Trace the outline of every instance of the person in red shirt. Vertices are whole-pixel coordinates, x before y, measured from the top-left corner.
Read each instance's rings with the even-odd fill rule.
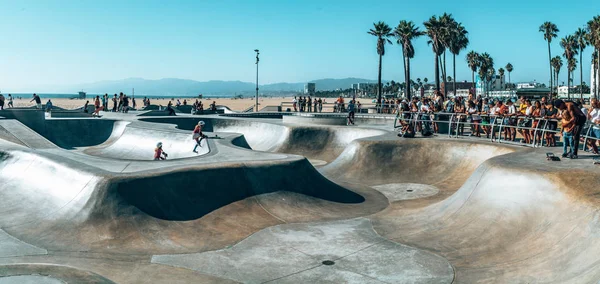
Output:
[[[201,142],[202,138],[203,139],[208,137],[202,133],[202,129],[205,124],[205,122],[203,121],[199,121],[197,125],[195,127],[193,131],[193,141],[194,139],[196,143],[194,148],[192,152],[197,153],[197,149],[198,147],[202,147]]]
[[[162,142],[159,142],[157,145],[156,149],[155,147],[154,160],[167,160],[165,159],[169,156],[168,155],[167,153],[163,151],[162,146],[163,146]]]

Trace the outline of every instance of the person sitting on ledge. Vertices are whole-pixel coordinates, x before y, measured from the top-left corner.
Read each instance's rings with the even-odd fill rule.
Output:
[[[89,100],[84,104],[83,111],[84,113],[88,113],[88,110]]]
[[[215,111],[217,110],[216,105],[216,101],[213,101],[212,105],[211,103],[210,105],[210,109],[211,111]]]
[[[162,146],[163,146],[162,142],[158,142],[156,147],[155,150],[154,156],[154,160],[167,160],[165,159],[169,156],[168,155],[167,153],[163,151]]]
[[[172,103],[173,102],[169,101],[167,107],[168,115],[170,116],[174,116],[176,115],[174,109],[172,107]]]
[[[46,112],[51,112],[53,105],[53,104],[50,99],[49,99],[46,104]]]

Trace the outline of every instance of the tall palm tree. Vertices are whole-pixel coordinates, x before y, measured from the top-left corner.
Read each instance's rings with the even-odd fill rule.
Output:
[[[582,56],[584,50],[587,46],[587,33],[585,29],[579,28],[578,29],[574,35],[576,39],[577,44],[579,48],[579,53],[580,57],[579,62],[583,62]],[[583,100],[583,87],[582,89],[583,81],[583,77],[582,72],[583,64],[580,64],[580,99]]]
[[[435,77],[436,91],[440,91],[440,71],[438,58],[442,54],[444,50],[443,39],[443,25],[434,15],[430,19],[424,22],[424,25],[426,29],[426,35],[429,37],[428,44],[431,44],[435,57]]]
[[[408,21],[402,20],[399,24],[394,31],[394,35],[397,39],[397,43],[402,46],[403,61],[404,65],[405,77],[405,81],[408,86],[407,90],[410,90],[410,59],[414,57],[415,53],[412,41],[417,38],[425,34],[416,27],[412,21]],[[407,92],[407,97],[410,101],[411,96],[410,92]]]
[[[544,38],[547,42],[548,46],[548,55],[550,67],[550,89],[551,93],[553,92],[552,83],[552,67],[550,62],[551,60],[551,50],[550,46],[552,39],[557,37],[557,32],[558,34],[559,30],[556,25],[548,21],[542,24],[539,28],[539,32],[541,32],[544,34]]]
[[[470,69],[471,69],[472,73],[472,81],[474,90],[476,90],[475,81],[475,73],[479,67],[480,62],[479,58],[480,56],[477,52],[473,51],[470,51],[466,56],[466,60]]]
[[[600,65],[600,15],[593,17],[593,19],[587,22],[587,28],[586,26],[587,34],[587,40],[590,46],[593,46],[595,50],[592,57],[593,59],[594,73],[593,77],[597,79]],[[594,92],[594,96],[598,99],[599,91],[599,84],[598,80],[593,80],[595,81]]]
[[[511,73],[513,70],[513,65],[511,63],[507,63],[507,65],[505,66],[507,73],[508,71],[509,81],[509,85],[511,82]]]
[[[423,81],[426,85],[428,81],[428,78],[425,77],[423,80]]]
[[[554,69],[554,76],[556,85],[558,88],[558,79],[560,71],[563,65],[563,62],[561,57],[560,56],[556,56],[551,59],[551,63]]]
[[[488,67],[487,74],[486,72],[485,76],[488,86],[488,97],[489,95],[489,89],[491,89],[491,84],[493,81],[495,74],[495,69],[492,65],[489,69]]]
[[[454,19],[451,14],[445,13],[438,19],[442,25],[441,39],[443,47],[443,60],[441,65],[442,67],[442,78],[444,82],[444,93],[447,93],[447,83],[446,54],[446,50],[451,48],[450,47],[453,36],[457,23]],[[442,60],[441,56],[439,60]]]
[[[478,63],[479,69],[478,74],[484,85],[485,86],[487,86],[486,82],[488,82],[488,76],[491,80],[491,78],[488,71],[493,70],[494,66],[493,58],[487,53],[484,53],[479,56],[479,65]],[[484,94],[486,89],[488,88],[484,88]],[[493,71],[492,74],[494,73]]]
[[[377,37],[377,53],[379,56],[378,82],[377,90],[378,92],[378,97],[377,101],[379,106],[381,105],[382,97],[382,86],[381,82],[382,66],[382,58],[385,54],[385,43],[393,44],[388,38],[393,36],[392,29],[384,22],[381,21],[373,24],[374,28],[369,30],[367,33]]]
[[[503,68],[499,68],[498,70],[498,74],[500,77],[500,88],[503,89],[504,89],[503,86],[503,79],[505,71]]]
[[[563,55],[567,61],[568,78],[567,83],[567,93],[569,99],[570,97],[570,89],[571,67],[576,65],[576,60],[573,60],[575,55],[577,55],[578,51],[577,40],[574,35],[567,35],[566,37],[562,38],[560,42],[560,46],[564,49]]]
[[[460,52],[462,50],[466,49],[469,43],[467,36],[468,33],[461,23],[455,23],[453,27],[452,27],[449,45],[449,49],[453,56],[453,79],[454,77],[453,86],[453,91],[456,96],[456,57]]]

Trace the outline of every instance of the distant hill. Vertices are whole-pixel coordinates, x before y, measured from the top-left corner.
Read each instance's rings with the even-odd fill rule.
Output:
[[[74,92],[79,90],[83,90],[89,93],[107,93],[112,94],[116,92],[120,92],[131,93],[132,88],[135,88],[135,93],[139,95],[160,95],[169,96],[173,95],[190,96],[194,96],[198,94],[218,95],[250,94],[255,93],[255,83],[236,81],[217,81],[219,80],[201,82],[199,81],[173,78],[168,78],[157,80],[148,80],[141,78],[127,78],[129,79],[104,81],[66,86],[60,86],[48,87],[48,91],[63,92]],[[325,90],[346,89],[350,88],[352,83],[372,83],[377,81],[357,78],[345,78],[343,79],[322,79],[310,81],[316,83],[316,90]],[[303,91],[305,83],[289,83],[284,82],[264,85],[259,86],[261,93],[278,92],[294,92]]]

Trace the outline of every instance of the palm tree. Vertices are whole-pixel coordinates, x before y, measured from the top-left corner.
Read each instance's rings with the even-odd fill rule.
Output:
[[[574,77],[573,73],[576,69],[577,65],[577,59],[574,57],[573,57],[568,60],[568,65],[567,65],[569,77],[568,78],[568,99],[570,99],[570,85],[573,81],[574,80],[570,77],[572,76]]]
[[[488,86],[488,97],[489,95],[489,90],[491,87],[492,79],[493,79],[495,74],[495,70],[493,66],[489,68],[488,67],[487,74],[486,72],[485,76]]]
[[[491,78],[489,74],[489,71],[494,69],[494,64],[493,60],[489,54],[488,53],[484,53],[479,56],[479,70],[478,74],[484,85],[489,77],[491,81]],[[494,73],[493,71],[492,74]]]
[[[503,86],[503,81],[502,81],[504,76],[505,70],[503,68],[499,68],[501,69],[498,69],[498,74],[500,77],[500,88],[503,89],[504,89]]]
[[[453,76],[455,80],[453,82],[453,91],[456,96],[456,57],[460,52],[461,50],[466,49],[469,43],[467,36],[468,33],[461,23],[456,23],[452,28],[451,32],[449,48],[450,51],[453,55]]]
[[[444,28],[441,22],[434,16],[433,16],[427,21],[423,23],[426,29],[426,35],[429,37],[428,44],[431,44],[435,57],[435,77],[436,91],[440,91],[440,76],[439,71],[440,71],[438,58],[442,54],[444,50],[444,46],[442,41],[443,31]]]
[[[443,47],[442,78],[444,82],[444,93],[447,93],[447,83],[446,54],[446,50],[451,48],[450,47],[453,36],[456,25],[457,27],[457,23],[454,19],[451,14],[444,13],[443,15],[439,17],[439,20],[442,25],[441,36],[441,40]]]
[[[593,46],[595,51],[592,56],[593,64],[594,68],[594,78],[598,78],[598,69],[600,65],[600,16],[595,16],[592,20],[588,21],[586,29],[587,31],[587,40],[590,46]],[[599,84],[598,80],[595,80],[594,92],[594,96],[598,99],[599,89]]]
[[[560,46],[564,49],[563,55],[567,61],[568,72],[567,89],[567,95],[570,100],[570,89],[571,67],[576,65],[576,60],[573,60],[575,55],[579,52],[578,51],[577,41],[574,35],[567,35],[566,37],[562,38],[560,42]]]
[[[478,68],[480,63],[480,58],[479,60],[480,55],[476,52],[474,51],[470,51],[466,56],[466,60],[470,69],[471,69],[472,73],[472,79],[473,87],[476,91],[475,80],[475,79],[474,75]]]
[[[374,24],[374,28],[369,30],[367,33],[377,37],[377,53],[379,56],[378,82],[377,90],[378,92],[378,105],[381,106],[382,96],[381,84],[382,62],[382,58],[385,54],[385,43],[393,44],[388,38],[393,36],[392,29],[384,22],[380,21],[380,22]]]
[[[511,78],[510,80],[511,76],[510,78],[511,73],[513,70],[513,65],[511,63],[507,63],[507,65],[505,66],[507,73],[508,71],[509,81],[509,85],[511,82]]]
[[[428,78],[425,77],[423,80],[423,81],[426,85],[428,81]]]
[[[553,90],[552,85],[552,67],[550,62],[551,60],[551,51],[550,46],[552,39],[557,37],[557,32],[558,34],[559,30],[556,25],[548,21],[544,23],[539,27],[539,32],[541,32],[544,34],[544,38],[547,42],[548,46],[548,52],[550,68],[550,88],[551,94]]]
[[[412,41],[417,38],[425,34],[416,27],[412,21],[408,21],[402,20],[399,24],[394,31],[394,35],[397,39],[397,43],[402,46],[403,62],[404,62],[405,80],[406,84],[409,85],[410,83],[410,59],[414,57],[415,53]],[[411,96],[410,92],[407,92],[407,99],[410,100]],[[406,89],[410,91],[410,86]]]
[[[559,56],[555,56],[555,57],[551,59],[551,63],[554,69],[554,76],[556,85],[558,88],[558,79],[560,71],[563,65],[563,62],[561,57]]]
[[[579,62],[583,62],[582,56],[583,52],[587,45],[587,33],[585,29],[579,28],[575,33],[574,35],[576,39],[577,44],[579,48],[579,53],[580,57]],[[583,89],[582,87],[583,83],[583,79],[582,70],[583,64],[580,64],[580,99],[583,100]]]

